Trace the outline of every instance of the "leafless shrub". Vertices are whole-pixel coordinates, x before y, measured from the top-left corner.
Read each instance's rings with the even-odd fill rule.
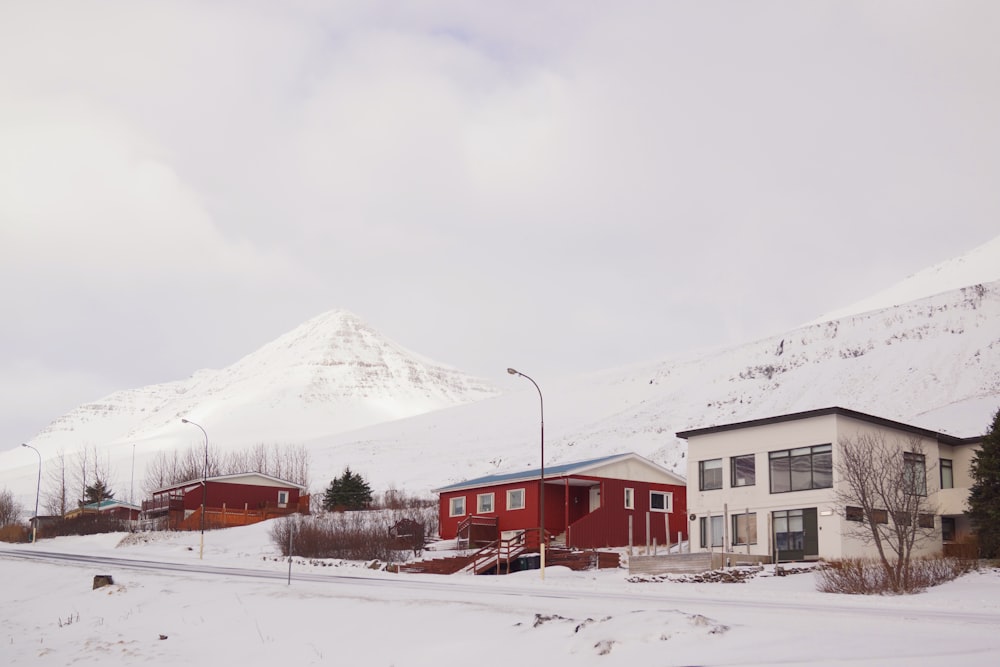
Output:
[[[5,489],[0,492],[0,527],[19,523],[23,509],[17,501],[11,491]]]
[[[44,537],[51,537],[75,535],[89,535],[128,531],[132,529],[129,520],[106,514],[86,513],[67,519],[62,519],[44,524]]]
[[[23,525],[15,524],[9,524],[4,526],[0,527],[0,542],[16,543],[29,542],[31,533],[29,528]]]
[[[862,595],[878,595],[920,592],[928,588],[945,583],[976,569],[977,565],[976,561],[963,559],[939,558],[913,559],[910,564],[910,571],[907,590],[899,590],[897,584],[879,561],[871,559],[843,559],[826,562],[817,569],[818,576],[817,587],[821,592]]]
[[[394,487],[390,487],[384,492],[375,498],[372,504],[372,509],[408,510],[413,509],[421,509],[437,506],[437,499],[408,494],[404,491],[397,489]]]
[[[416,552],[411,535],[409,540],[402,540],[392,534],[390,528],[402,519],[408,518],[426,527],[426,513],[403,516],[403,511],[361,511],[357,512],[332,512],[306,517],[295,515],[276,522],[271,529],[271,538],[284,557],[288,556],[289,535],[291,531],[292,555],[309,558],[337,558],[347,560],[398,562],[406,560],[409,552]]]

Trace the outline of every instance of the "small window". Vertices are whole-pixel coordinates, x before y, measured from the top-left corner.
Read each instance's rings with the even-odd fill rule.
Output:
[[[449,508],[449,516],[453,517],[458,516],[462,516],[466,514],[465,496],[455,497],[450,499]]]
[[[853,506],[847,506],[845,509],[845,516],[846,520],[856,522],[862,522],[864,519],[864,514],[862,508]]]
[[[941,520],[942,536],[942,540],[946,542],[951,542],[955,540],[956,532],[956,521],[954,517],[942,517]]]
[[[515,510],[524,509],[525,505],[525,489],[514,489],[506,491],[507,501],[507,510]]]
[[[624,505],[625,509],[634,509],[634,488],[624,488]]]
[[[481,514],[484,513],[490,513],[494,512],[494,493],[477,494],[477,513]]]
[[[700,490],[713,490],[722,488],[722,459],[714,459],[699,462],[699,486]]]
[[[733,457],[731,460],[731,487],[751,486],[755,485],[755,456],[751,454]]]
[[[699,521],[700,533],[700,543],[703,548],[711,547],[721,547],[724,541],[723,530],[723,516],[712,516],[710,523],[706,517],[701,517]]]
[[[934,515],[927,513],[919,513],[918,516],[918,527],[924,529],[933,529],[935,526]]]
[[[925,458],[923,454],[904,452],[903,456],[904,460],[904,481],[907,491],[912,494],[924,496],[927,492]]]
[[[672,512],[672,494],[659,491],[650,491],[650,511],[667,512]]]
[[[954,488],[953,469],[953,463],[951,459],[946,459],[942,458],[940,461],[940,483],[942,489],[947,489]]]
[[[756,513],[742,514],[737,514],[732,516],[732,546],[753,544],[757,544],[757,532]]]
[[[289,493],[288,491],[278,491],[278,503],[279,507],[284,507],[288,504]]]

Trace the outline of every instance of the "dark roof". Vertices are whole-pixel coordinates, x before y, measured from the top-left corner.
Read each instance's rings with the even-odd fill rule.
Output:
[[[935,439],[942,443],[952,445],[972,444],[981,441],[981,436],[962,438],[848,409],[839,407],[824,408],[772,417],[682,431],[675,434],[679,438],[687,439],[691,437],[721,432],[830,415],[836,415],[885,426]]]
[[[492,475],[467,480],[433,490],[438,493],[452,491],[461,489],[495,485],[523,480],[538,479],[541,473],[541,467],[518,472]],[[568,475],[581,472],[600,464],[628,458],[637,458],[645,460],[633,453],[624,453],[557,465],[545,467],[545,479]],[[657,465],[649,461],[650,465]]]

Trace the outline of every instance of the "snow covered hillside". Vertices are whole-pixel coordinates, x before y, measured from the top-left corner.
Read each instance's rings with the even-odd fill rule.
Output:
[[[221,371],[201,371],[188,380],[120,392],[58,418],[31,442],[46,459],[92,445],[107,452],[117,477],[111,488],[124,488],[134,456],[135,488],[140,488],[145,463],[161,450],[202,446],[201,432],[179,422],[185,416],[206,427],[213,449],[235,449],[260,444],[306,445],[311,455],[313,485],[322,488],[347,465],[366,476],[377,491],[393,486],[418,494],[468,477],[538,466],[541,407],[535,388],[527,380],[498,373],[497,387],[418,357],[373,331],[356,316],[337,311],[315,318]],[[918,291],[932,295],[808,325],[754,342],[571,378],[533,376],[544,394],[547,465],[626,451],[636,451],[683,475],[687,446],[673,435],[680,430],[837,405],[966,437],[982,433],[1000,402],[1000,280],[940,290],[928,286],[926,278]],[[16,448],[0,454],[0,483],[16,492],[23,503],[33,500],[36,466],[32,453]],[[1000,242],[994,241],[959,259],[937,265],[929,274],[944,286],[969,276],[969,256],[975,256],[977,266],[1000,266]]]

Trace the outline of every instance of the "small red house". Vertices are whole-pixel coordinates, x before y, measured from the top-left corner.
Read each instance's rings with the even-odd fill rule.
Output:
[[[292,513],[309,514],[309,497],[304,486],[261,473],[251,472],[198,479],[168,486],[155,490],[152,499],[143,502],[143,517],[171,530],[192,530],[202,526],[202,506],[204,502],[204,525],[210,528],[245,525]]]
[[[138,506],[122,501],[114,499],[108,499],[97,502],[86,504],[68,511],[63,517],[68,519],[90,514],[99,514],[105,516],[111,516],[121,520],[137,520],[140,515],[140,509]]]
[[[674,543],[687,539],[686,480],[636,453],[626,453],[545,468],[544,490],[545,530],[553,543],[581,549],[628,546],[630,518],[633,545]],[[440,534],[442,539],[467,538],[473,543],[497,538],[505,532],[537,529],[540,524],[540,468],[522,472],[487,476],[458,483],[438,489]],[[487,525],[485,533],[477,539],[477,529]]]

